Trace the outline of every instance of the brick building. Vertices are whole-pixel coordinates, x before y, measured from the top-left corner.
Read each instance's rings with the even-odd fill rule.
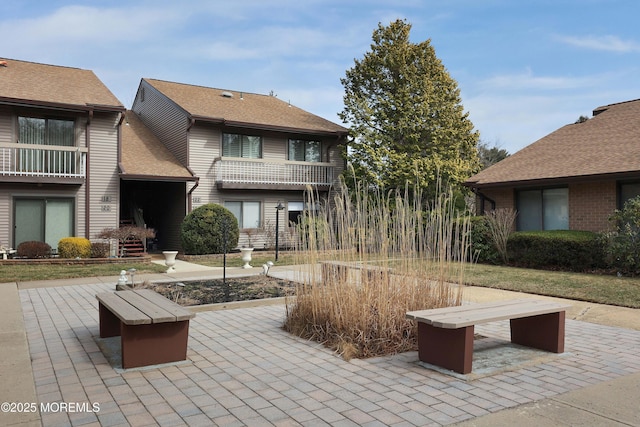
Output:
[[[640,99],[597,107],[593,112],[593,117],[588,120],[564,126],[496,164],[471,177],[466,183],[477,195],[477,213],[481,214],[488,210],[502,208],[512,208],[518,212],[516,230],[547,230],[560,229],[602,231],[609,227],[609,218],[615,209],[622,207],[626,201],[640,194]]]

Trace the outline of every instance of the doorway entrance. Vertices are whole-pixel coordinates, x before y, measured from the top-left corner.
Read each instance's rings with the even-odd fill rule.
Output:
[[[36,241],[45,242],[50,245],[53,250],[57,249],[58,243],[62,238],[74,236],[74,208],[75,202],[73,198],[14,198],[14,247],[25,241]]]

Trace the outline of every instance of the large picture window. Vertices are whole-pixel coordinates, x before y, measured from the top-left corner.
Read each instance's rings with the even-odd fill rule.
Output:
[[[252,136],[236,134],[223,134],[223,157],[230,157],[253,158],[262,158],[262,138],[258,136]]]
[[[552,189],[546,189],[519,191],[517,194],[517,230],[522,231],[547,230],[565,230],[569,229],[568,201],[568,188],[554,188]]]
[[[290,139],[289,142],[288,155],[288,159],[295,161],[317,162],[321,162],[321,143],[318,141],[313,141],[294,139]]]
[[[56,249],[60,238],[74,236],[74,200],[70,198],[17,198],[14,202],[14,243],[16,247],[24,241],[42,241],[48,243],[52,248]]]
[[[261,224],[261,203],[253,201],[225,201],[224,206],[234,214],[238,220],[239,229],[258,228]]]

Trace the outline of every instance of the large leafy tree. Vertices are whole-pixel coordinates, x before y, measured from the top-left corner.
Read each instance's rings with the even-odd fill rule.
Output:
[[[448,73],[441,61],[437,57],[429,40],[415,44],[409,40],[411,25],[401,19],[385,27],[380,24],[373,34],[371,50],[349,70],[341,81],[345,89],[344,108],[339,117],[350,126],[354,139],[350,145],[348,155],[356,179],[364,180],[377,188],[388,190],[417,185],[428,195],[434,192],[437,179],[455,186],[463,182],[480,168],[476,147],[479,137],[463,108],[457,83]]]

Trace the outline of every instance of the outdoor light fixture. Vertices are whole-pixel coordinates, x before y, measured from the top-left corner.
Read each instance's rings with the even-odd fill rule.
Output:
[[[279,249],[279,212],[285,208],[285,206],[281,203],[283,202],[278,201],[278,203],[276,207],[276,216],[275,237],[275,260],[278,261]]]

